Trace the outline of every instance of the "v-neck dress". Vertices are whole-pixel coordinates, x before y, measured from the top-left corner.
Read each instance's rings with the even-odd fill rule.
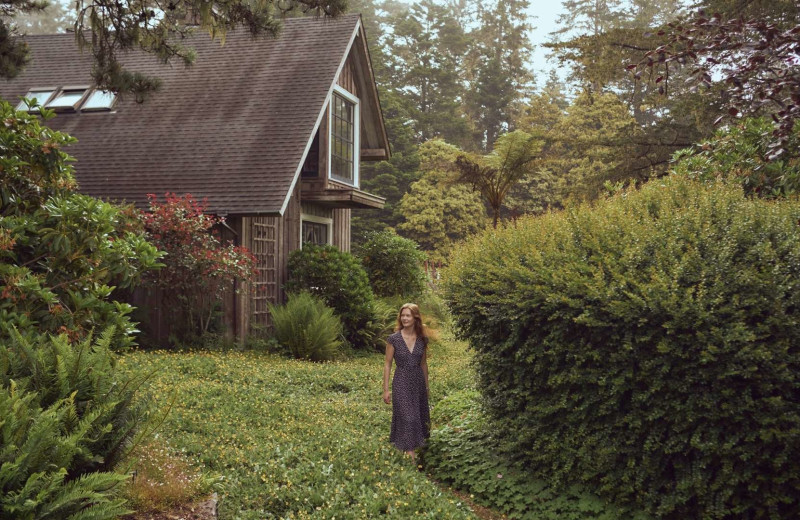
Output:
[[[391,427],[390,442],[403,451],[409,451],[424,445],[429,435],[430,421],[427,390],[421,364],[423,353],[426,347],[422,339],[418,337],[414,346],[413,352],[408,349],[400,331],[390,335],[387,341],[394,347],[394,359],[396,366],[392,382],[392,407],[393,411]]]

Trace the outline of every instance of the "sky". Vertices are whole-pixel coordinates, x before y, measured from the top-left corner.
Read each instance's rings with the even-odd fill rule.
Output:
[[[560,0],[534,0],[529,11],[530,15],[536,17],[532,21],[532,25],[537,28],[531,32],[532,41],[536,46],[532,59],[535,74],[543,83],[549,70],[556,67],[555,63],[546,61],[546,54],[550,51],[541,45],[547,42],[552,38],[549,35],[558,28],[557,23],[558,16],[563,12],[562,4]]]

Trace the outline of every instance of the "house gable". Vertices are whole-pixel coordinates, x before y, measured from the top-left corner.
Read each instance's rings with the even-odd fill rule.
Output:
[[[338,183],[328,181],[327,177],[330,166],[329,120],[333,97],[337,91],[342,89],[358,99],[359,121],[358,157],[359,161],[387,160],[390,156],[390,147],[386,130],[363,25],[360,18],[354,30],[346,52],[343,55],[334,80],[331,84],[324,106],[320,112],[314,131],[309,137],[303,157],[303,162],[298,166],[293,185],[299,182],[302,170],[309,153],[320,153],[318,164],[319,176],[316,180],[306,184],[314,187],[314,193],[306,193],[305,198],[312,196],[319,200],[326,198],[320,192]],[[356,190],[355,198],[362,202],[349,202],[357,206],[363,204],[373,207],[382,207],[383,199]],[[321,147],[315,150],[312,146],[319,134]],[[282,207],[282,215],[289,201],[288,195]],[[340,202],[331,200],[333,204]]]

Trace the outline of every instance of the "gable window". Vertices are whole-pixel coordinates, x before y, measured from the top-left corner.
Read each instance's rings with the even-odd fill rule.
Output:
[[[38,106],[44,106],[56,91],[55,87],[48,89],[38,89],[29,91],[24,97],[24,98],[32,100],[37,107],[33,110],[38,110]],[[15,110],[28,110],[28,107],[24,101],[20,101]]]
[[[57,93],[46,105],[46,107],[57,111],[75,111],[87,92],[87,88],[64,88]]]
[[[357,98],[345,90],[337,87],[334,92],[331,102],[330,121],[330,165],[329,175],[331,179],[358,187],[358,175],[359,125],[359,106]]]
[[[88,97],[84,104],[81,107],[81,111],[94,111],[111,110],[116,98],[113,92],[110,92],[102,90],[94,90]]]
[[[325,245],[332,243],[332,219],[302,214],[301,219],[301,244]]]

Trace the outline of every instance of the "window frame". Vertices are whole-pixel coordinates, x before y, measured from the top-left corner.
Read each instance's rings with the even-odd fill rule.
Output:
[[[77,112],[80,105],[86,100],[88,95],[92,90],[91,86],[81,85],[77,85],[75,86],[66,86],[59,88],[44,106],[48,109],[58,112]],[[50,106],[51,104],[57,100],[61,94],[68,91],[83,91],[81,96],[76,102],[71,105]]]
[[[85,106],[93,96],[97,93],[110,92],[96,88],[91,88],[87,96],[86,94],[81,100],[80,111],[83,112],[107,112],[112,111],[117,102],[118,98],[116,93],[111,92],[112,98],[111,102],[108,107],[87,107]]]
[[[303,237],[303,222],[306,221],[326,225],[328,230],[327,235],[327,245],[333,245],[333,218],[316,216],[304,213],[301,213],[299,235],[299,240],[300,248],[302,249],[304,244]]]
[[[340,86],[335,85],[331,96],[328,109],[328,142],[327,179],[357,188],[359,187],[360,145],[360,100],[356,96]],[[333,131],[334,111],[334,97],[336,95],[353,104],[354,133],[353,146],[353,177],[352,184],[350,181],[333,177],[332,167],[334,135]]]
[[[46,105],[61,89],[58,87],[54,86],[52,87],[43,87],[29,88],[25,94],[17,105],[16,110],[18,111],[37,112],[40,107],[46,107]],[[50,92],[49,96],[40,103],[37,97],[38,104],[36,108],[28,108],[22,99],[30,99],[28,95],[35,92]]]

